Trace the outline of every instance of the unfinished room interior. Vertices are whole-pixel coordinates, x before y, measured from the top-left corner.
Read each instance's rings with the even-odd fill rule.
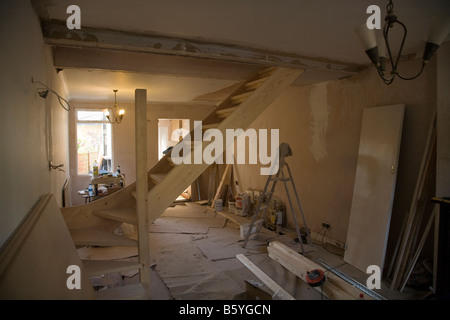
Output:
[[[0,300],[441,300],[450,298],[450,4],[449,0],[348,0],[214,1],[148,0],[0,0],[1,127],[3,181],[0,216]]]

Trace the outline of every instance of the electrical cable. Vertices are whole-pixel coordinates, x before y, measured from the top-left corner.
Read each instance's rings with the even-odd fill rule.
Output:
[[[57,97],[60,104],[64,110],[69,111],[71,107],[68,101],[63,98],[57,93],[53,90],[41,82],[39,81],[34,81],[32,77],[32,83],[38,83],[42,85],[49,91],[55,94]],[[39,95],[45,99],[47,94],[44,95],[40,93]],[[66,103],[67,107],[63,105],[62,101],[64,101]]]
[[[326,250],[331,253],[339,256],[343,257],[343,255],[339,253],[335,252],[334,252],[326,247],[325,242],[324,244],[324,239],[326,232],[327,234],[328,228],[325,228],[325,231],[322,236],[321,246]]]

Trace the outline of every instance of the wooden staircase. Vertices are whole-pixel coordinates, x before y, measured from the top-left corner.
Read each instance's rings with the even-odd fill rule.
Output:
[[[61,208],[62,213],[76,246],[140,246],[138,241],[114,233],[117,228],[124,223],[138,226],[138,220],[136,209],[136,183],[134,183],[111,195],[87,204],[73,207]],[[246,130],[257,117],[280,95],[282,91],[301,75],[303,70],[270,67],[261,70],[241,85],[238,89],[203,120],[203,130],[214,128],[220,130],[225,138],[226,129],[241,129]],[[174,165],[171,159],[171,151],[148,171],[147,225],[151,225],[177,198],[192,183],[210,166],[206,163]],[[142,263],[134,263],[122,261],[101,261],[90,260],[82,262],[88,275],[98,275],[131,270],[140,270],[144,267]],[[149,289],[149,284],[141,282],[139,285],[119,287],[100,291],[99,299],[148,299]],[[202,142],[202,148],[206,147],[209,142]]]

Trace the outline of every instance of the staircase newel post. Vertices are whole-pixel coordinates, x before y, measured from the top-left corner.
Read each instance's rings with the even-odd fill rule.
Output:
[[[147,210],[148,194],[147,161],[147,89],[135,89],[135,128],[136,160],[136,208],[138,219],[138,241],[139,259],[142,266],[140,270],[140,282],[143,284],[149,284],[150,280],[150,261],[149,252],[148,229],[148,219]]]

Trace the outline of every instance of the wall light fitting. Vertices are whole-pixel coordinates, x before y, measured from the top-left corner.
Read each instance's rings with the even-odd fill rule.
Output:
[[[394,5],[392,0],[386,5],[387,13],[383,30],[383,37],[376,38],[375,29],[369,29],[366,23],[354,29],[355,33],[359,39],[367,55],[376,68],[380,77],[381,77],[385,84],[391,84],[397,76],[403,80],[412,80],[418,77],[423,71],[425,67],[450,32],[450,17],[440,18],[435,17],[430,28],[423,54],[421,68],[415,76],[409,77],[405,77],[400,74],[398,70],[398,66],[407,34],[407,28],[405,24],[398,20],[398,17],[394,13]],[[391,46],[389,42],[389,31],[396,23],[403,28],[403,35],[398,54],[395,59],[391,51]],[[386,51],[387,51],[391,66],[391,71],[389,76],[385,75],[386,67]]]
[[[49,92],[50,92],[54,93],[57,97],[59,102],[63,109],[64,109],[67,111],[69,111],[71,106],[70,105],[68,101],[63,98],[57,93],[46,85],[39,81],[34,81],[33,77],[32,79],[32,83],[38,83],[45,87],[46,88],[40,88],[36,89],[40,97],[44,98],[45,100],[47,97]],[[63,105],[63,101],[66,105],[67,106]]]

